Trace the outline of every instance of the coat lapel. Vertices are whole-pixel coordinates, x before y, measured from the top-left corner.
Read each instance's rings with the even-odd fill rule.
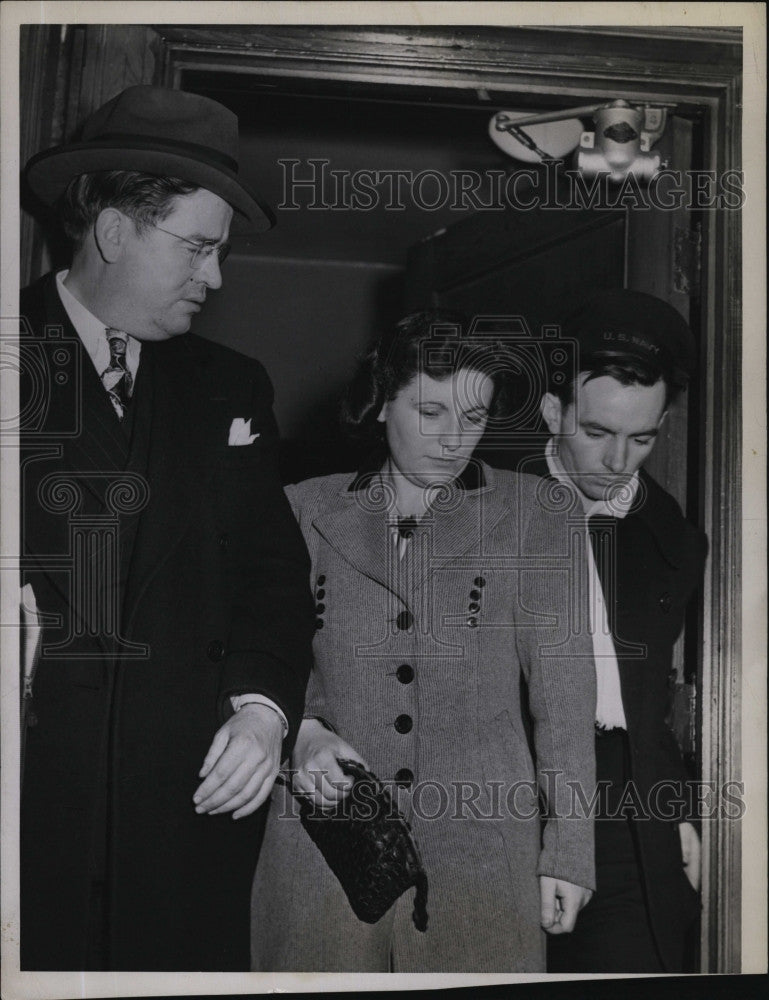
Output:
[[[506,512],[494,483],[493,471],[486,465],[480,467],[477,488],[466,489],[454,484],[436,504],[423,523],[427,533],[427,546],[416,553],[417,565],[413,567],[414,586],[418,591],[440,570],[466,556],[478,557],[482,554],[483,538],[495,527]]]
[[[147,504],[140,517],[127,587],[125,609],[129,625],[138,601],[167,555],[173,549],[187,529],[205,491],[207,482],[216,472],[218,439],[227,434],[224,400],[211,395],[215,390],[205,378],[205,356],[193,351],[190,340],[181,336],[165,342],[146,342],[141,349],[151,357],[153,413],[146,472],[149,494]]]
[[[21,330],[20,345],[25,358],[21,382],[24,429],[21,434],[25,499],[24,504],[34,528],[23,532],[25,554],[46,576],[50,584],[77,617],[76,627],[83,633],[89,629],[80,615],[80,605],[72,600],[72,579],[64,573],[51,571],[51,558],[72,559],[70,526],[73,519],[100,518],[109,512],[104,499],[109,485],[123,469],[127,450],[126,438],[93,365],[59,297],[54,274],[48,274],[25,295],[25,318],[30,328]],[[93,638],[106,649],[102,635]],[[60,507],[71,496],[73,504]]]
[[[62,304],[56,288],[55,275],[44,284],[44,311],[46,330],[46,360],[56,368],[46,381],[48,408],[37,436],[42,439],[56,440],[60,447],[62,471],[71,473],[99,507],[103,507],[104,476],[120,471],[126,456],[126,438],[97,373]],[[61,330],[62,346],[68,359],[60,366],[51,347],[53,331]]]
[[[470,491],[459,491],[446,508],[438,507],[424,522],[428,535],[427,548],[417,555],[418,563],[414,568],[414,587],[420,589],[440,570],[466,556],[477,556],[481,554],[482,540],[504,514],[495,488],[488,484],[479,489]]]
[[[664,510],[662,491],[657,482],[642,469],[640,475],[641,487],[638,492],[638,506],[634,505],[633,510],[644,523],[657,544],[659,551],[665,560],[674,568],[679,569],[685,564],[687,556],[686,536],[680,529],[680,523],[677,518],[670,517]]]
[[[392,516],[384,491],[380,497],[370,490],[351,490],[340,494],[338,507],[332,511],[318,516],[313,520],[313,526],[329,545],[361,574],[398,593],[398,574],[393,572],[394,547],[390,542],[390,531],[387,520]]]
[[[493,483],[493,473],[484,465],[487,480],[479,489],[466,490],[453,485],[422,521],[400,565],[389,525],[394,514],[388,491],[365,487],[340,494],[338,508],[315,518],[312,525],[332,547],[360,573],[384,586],[409,605],[415,594],[436,572],[469,552],[479,553],[483,538],[498,522],[505,512]]]

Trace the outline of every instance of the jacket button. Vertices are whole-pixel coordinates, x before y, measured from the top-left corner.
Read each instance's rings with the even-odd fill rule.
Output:
[[[221,661],[224,655],[224,643],[220,640],[214,640],[208,644],[207,653],[208,657],[212,662],[217,662]]]
[[[480,590],[475,589],[470,592],[470,597],[472,601],[478,601],[480,598]]]
[[[321,587],[325,584],[326,580],[326,576],[322,574],[318,576],[317,580],[317,584],[320,588]]]
[[[398,629],[401,630],[408,630],[411,626],[413,622],[413,615],[408,611],[403,611],[398,614],[396,621]]]
[[[669,593],[664,593],[659,600],[659,604],[662,610],[666,614],[670,612],[672,604],[672,600]]]
[[[413,783],[414,775],[412,771],[408,768],[400,768],[395,775],[395,780],[396,784],[402,787],[408,787]]]
[[[470,617],[467,619],[467,623],[468,627],[472,628],[476,628],[478,625],[478,621],[476,617]]]
[[[223,533],[218,537],[218,542],[219,546],[222,551],[227,551],[229,547],[229,537],[227,533]]]
[[[320,587],[317,591],[316,596],[317,600],[321,601],[324,599],[325,595],[325,589],[321,588]]]
[[[474,579],[474,583],[476,587],[482,588],[486,585],[486,581],[484,577],[479,576]]]
[[[469,606],[468,610],[472,613],[477,613],[480,609],[480,605],[476,602],[472,602]]]
[[[398,667],[396,673],[397,679],[403,684],[407,684],[411,683],[414,677],[414,669],[408,664],[403,664]]]
[[[316,612],[318,615],[322,615],[325,611],[325,604],[321,602],[316,605]]]
[[[324,626],[324,622],[322,618],[316,618],[315,627],[316,630],[321,630]]]
[[[412,718],[406,714],[402,714],[396,718],[394,725],[397,732],[401,734],[406,734],[411,731],[413,724]]]

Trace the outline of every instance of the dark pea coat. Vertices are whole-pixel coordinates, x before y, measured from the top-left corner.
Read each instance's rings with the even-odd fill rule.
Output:
[[[593,887],[593,822],[572,811],[567,782],[577,782],[588,796],[594,787],[594,669],[589,638],[574,631],[569,599],[584,590],[570,558],[569,527],[563,515],[541,503],[535,478],[497,472],[482,464],[474,488],[450,488],[414,531],[402,560],[396,557],[389,525],[392,497],[372,479],[335,474],[287,488],[310,551],[318,620],[306,712],[326,719],[390,787],[415,836],[429,879],[428,928],[420,934],[411,922],[412,890],[403,895],[376,925],[363,924],[354,915],[340,886],[298,820],[291,795],[277,785],[254,886],[253,968],[265,970],[450,972],[543,971],[544,955],[538,875],[549,875]],[[536,727],[536,767],[527,745],[519,701],[520,673],[528,678]],[[540,841],[537,800],[538,780],[551,790],[552,816]]]
[[[21,958],[23,970],[88,968],[92,921],[105,928],[108,968],[136,970],[219,970],[248,968],[249,892],[266,810],[245,819],[195,814],[192,798],[202,763],[216,730],[232,712],[230,696],[247,692],[262,693],[279,705],[289,721],[288,751],[302,713],[313,623],[307,552],[275,471],[271,384],[259,363],[192,335],[143,344],[134,395],[124,424],[117,420],[106,393],[61,304],[52,274],[22,292],[22,552],[24,580],[31,583],[46,624],[26,718],[21,815]],[[227,446],[233,418],[249,418],[257,440],[245,447]]]
[[[626,518],[591,519],[591,530],[609,530],[613,587],[601,558],[596,560],[606,600],[617,655],[630,754],[631,797],[638,807],[638,820],[632,823],[642,874],[644,894],[653,936],[663,967],[669,972],[682,971],[685,934],[699,911],[699,898],[684,874],[677,823],[693,814],[690,782],[677,741],[666,722],[670,704],[673,647],[683,628],[687,608],[701,582],[708,544],[705,534],[685,519],[675,499],[641,469],[639,490]],[[543,455],[517,463],[517,468],[549,478],[550,474]],[[575,494],[574,511],[582,510]],[[597,858],[599,866],[612,860]],[[602,903],[598,894],[591,905]]]

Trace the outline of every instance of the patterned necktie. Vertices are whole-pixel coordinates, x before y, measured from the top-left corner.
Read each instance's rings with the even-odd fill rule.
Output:
[[[110,349],[110,363],[101,375],[101,379],[119,419],[123,419],[126,406],[130,398],[133,384],[133,378],[126,364],[126,353],[128,336],[125,332],[111,328],[106,328],[106,336],[108,340]]]

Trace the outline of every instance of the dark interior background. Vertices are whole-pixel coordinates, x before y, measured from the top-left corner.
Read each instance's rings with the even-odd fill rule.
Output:
[[[309,159],[329,161],[326,171],[390,170],[437,171],[446,176],[457,170],[510,171],[523,166],[504,155],[487,136],[492,114],[511,105],[483,91],[459,90],[447,102],[446,92],[423,87],[373,86],[331,81],[270,79],[236,74],[186,71],[181,88],[202,93],[225,104],[239,116],[242,179],[273,209],[278,223],[272,231],[255,237],[235,236],[224,274],[225,290],[210,297],[205,310],[195,321],[194,331],[263,361],[276,387],[275,411],[283,436],[284,476],[288,481],[351,468],[361,455],[342,438],[337,425],[338,402],[358,360],[378,333],[414,307],[405,294],[408,249],[473,212],[447,204],[432,211],[420,207],[406,194],[403,209],[385,207],[384,187],[379,205],[371,209],[311,208],[313,190],[296,188],[292,198],[285,190],[287,171],[278,161],[296,159],[295,178],[313,177]],[[336,185],[329,179],[324,193],[332,204]],[[436,195],[427,185],[424,198]],[[286,207],[293,199],[300,208]]]

